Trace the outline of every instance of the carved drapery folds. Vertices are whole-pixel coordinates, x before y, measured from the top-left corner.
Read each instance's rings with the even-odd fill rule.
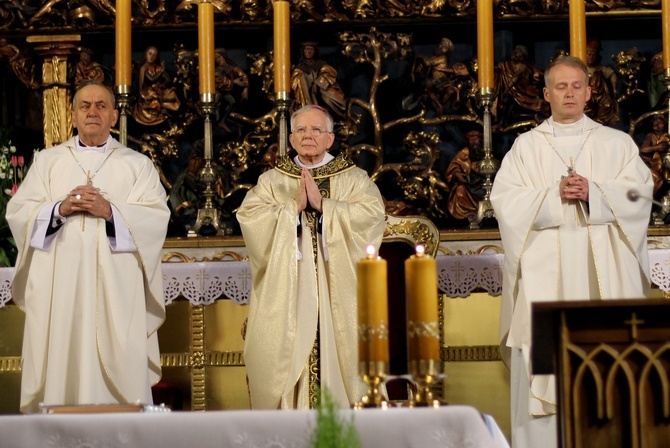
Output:
[[[476,0],[369,0],[291,0],[291,18],[302,32],[292,34],[292,78],[295,106],[312,101],[327,107],[335,118],[336,151],[343,151],[364,168],[379,185],[390,213],[426,215],[443,228],[464,228],[480,194],[477,151],[468,137],[482,132],[482,111],[477,100],[477,65],[473,38],[466,42],[460,33],[440,24],[446,35],[419,33],[422,23],[434,24],[437,19],[475,31]],[[198,59],[195,30],[199,0],[133,0],[132,25],[141,47],[135,49],[128,143],[154,160],[172,203],[174,235],[193,223],[201,201],[198,175],[203,159],[202,117],[198,113]],[[245,192],[254,185],[259,174],[275,165],[279,116],[273,102],[273,55],[264,39],[245,39],[254,34],[271,35],[272,3],[264,0],[213,0],[217,25],[217,44],[220,57],[214,130],[215,206],[220,210],[228,233],[235,230],[234,213]],[[94,39],[89,33],[95,25],[96,34],[114,35],[114,2],[110,0],[0,0],[0,64],[4,64],[27,88],[43,94],[45,145],[56,143],[69,136],[69,95],[76,83],[87,76],[100,78],[113,86],[114,61],[109,42]],[[666,87],[652,65],[659,60],[636,48],[617,48],[615,55],[598,48],[602,60],[591,64],[599,79],[617,83],[591,109],[595,119],[630,130],[640,145],[651,130],[654,116],[667,116]],[[541,94],[543,80],[538,53],[523,47],[515,56],[514,47],[522,47],[516,38],[507,43],[508,53],[498,56],[492,123],[494,156],[500,160],[517,134],[539,124],[549,113]],[[495,3],[496,20],[524,16],[529,21],[553,15],[566,16],[568,0],[500,0]],[[644,0],[608,1],[586,1],[587,12],[658,10],[661,6]],[[668,196],[667,144],[647,150],[657,175],[656,198]],[[15,37],[19,30],[31,39],[46,35],[51,40],[65,29],[82,36],[82,40],[52,44]]]

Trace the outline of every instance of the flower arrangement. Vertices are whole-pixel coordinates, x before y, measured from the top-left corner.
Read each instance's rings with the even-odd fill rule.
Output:
[[[18,154],[17,149],[12,143],[6,130],[0,130],[0,238],[0,266],[5,267],[13,266],[16,260],[17,253],[17,249],[5,216],[7,203],[16,192],[25,175],[27,168],[25,161],[24,156]]]

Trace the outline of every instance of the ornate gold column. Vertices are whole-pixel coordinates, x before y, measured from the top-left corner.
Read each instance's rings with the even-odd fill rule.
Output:
[[[62,35],[40,36],[27,36],[27,42],[35,45],[35,52],[43,58],[42,69],[42,81],[43,91],[42,95],[43,109],[44,143],[47,148],[63,142],[71,138],[73,134],[71,118],[71,108],[72,94],[67,80],[68,64],[68,57],[76,52],[76,43],[81,40],[81,35]]]

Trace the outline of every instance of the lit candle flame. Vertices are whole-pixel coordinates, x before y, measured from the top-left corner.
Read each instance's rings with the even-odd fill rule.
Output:
[[[376,254],[376,251],[373,245],[368,245],[366,249],[367,254],[368,254],[367,258],[370,259],[374,259]]]
[[[417,245],[415,249],[417,258],[418,257],[423,257],[425,253],[425,248],[423,245],[419,244],[420,245]]]

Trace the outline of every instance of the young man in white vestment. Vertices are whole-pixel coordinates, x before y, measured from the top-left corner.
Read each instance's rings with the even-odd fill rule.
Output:
[[[78,88],[73,101],[72,121],[78,132],[77,136],[59,145],[37,153],[24,181],[7,206],[7,218],[19,250],[12,287],[13,300],[26,314],[24,336],[20,410],[25,413],[38,412],[41,405],[153,404],[150,387],[159,380],[161,373],[157,331],[164,319],[161,254],[169,217],[165,194],[156,169],[149,158],[124,146],[109,135],[118,117],[112,90],[96,81],[86,81]]]
[[[531,303],[539,301],[644,298],[649,296],[650,283],[646,237],[651,205],[649,200],[629,201],[629,192],[633,191],[643,198],[652,197],[652,180],[650,171],[640,158],[638,148],[628,134],[600,125],[583,114],[591,93],[587,68],[580,59],[564,56],[552,62],[545,72],[544,98],[551,104],[552,116],[534,129],[519,136],[503,161],[494,181],[491,200],[499,225],[505,257],[501,314],[501,340],[510,348],[512,439],[513,448],[557,446],[556,394],[554,377],[550,375],[532,375],[529,356],[531,341]]]
[[[315,404],[315,369],[322,388],[327,388],[338,404],[346,407],[360,400],[366,391],[358,372],[356,262],[365,257],[368,244],[379,248],[385,227],[383,202],[378,188],[365,172],[343,156],[333,157],[328,151],[334,142],[333,119],[323,107],[308,104],[291,115],[290,143],[297,153],[296,157],[281,156],[275,167],[259,177],[257,185],[248,192],[237,214],[250,259],[253,279],[245,344],[245,356],[252,409],[306,409]]]

